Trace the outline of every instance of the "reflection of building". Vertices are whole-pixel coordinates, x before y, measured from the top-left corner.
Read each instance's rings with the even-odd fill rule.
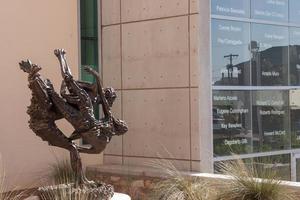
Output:
[[[276,46],[265,50],[256,52],[252,51],[251,66],[250,61],[246,61],[236,64],[232,65],[231,69],[237,71],[236,76],[226,76],[222,72],[221,79],[213,83],[216,85],[242,85],[246,82],[252,77],[252,85],[283,85],[287,82],[288,74],[288,47]],[[298,49],[300,54],[300,45],[296,45],[292,47]],[[298,79],[300,79],[300,67],[298,71],[299,75]]]
[[[228,134],[228,130],[214,129],[214,145],[215,161],[230,160],[232,151],[244,158],[251,158],[253,162],[257,158],[269,158],[269,162],[264,162],[263,167],[271,167],[283,173],[287,179],[300,180],[300,161],[298,152],[300,147],[300,113],[297,99],[300,86],[300,23],[295,21],[299,14],[293,13],[299,6],[295,1],[286,1],[285,9],[275,9],[276,5],[271,8],[266,0],[261,0],[259,5],[256,5],[258,1],[243,1],[244,5],[238,4],[231,4],[226,1],[212,0],[212,48],[212,59],[217,61],[213,63],[213,95],[217,93],[223,93],[223,96],[229,95],[233,92],[249,94],[250,116],[243,124],[250,124],[248,128],[250,135],[249,140],[251,144],[246,149],[245,145],[227,146],[223,144],[225,140],[239,139],[244,130],[233,129],[238,133]],[[220,68],[225,69],[228,65],[227,60],[221,57],[230,54],[238,54],[244,58],[251,58],[234,63],[230,68],[235,68],[241,72],[235,76],[223,74]],[[245,12],[238,14],[230,11],[226,12],[216,9],[218,6],[242,10]],[[281,13],[275,16],[257,16],[255,10]],[[221,36],[231,41],[240,41],[240,43],[229,42],[225,45],[214,42]],[[213,110],[227,106],[227,102],[220,103],[213,98]],[[224,114],[218,117],[227,122],[232,116]],[[245,104],[247,100],[241,98],[238,100]],[[281,25],[273,25],[279,21],[284,23]],[[243,30],[243,34],[239,33],[238,29]],[[237,110],[237,106],[232,106]]]

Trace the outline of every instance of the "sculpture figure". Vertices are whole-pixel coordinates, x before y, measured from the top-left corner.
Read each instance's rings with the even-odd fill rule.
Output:
[[[66,60],[65,51],[61,49],[58,49],[53,52],[59,60],[61,73],[63,81],[61,85],[60,96],[54,89],[50,80],[43,80],[39,72],[42,68],[37,65],[33,64],[29,60],[20,62],[20,68],[28,74],[29,87],[32,92],[31,104],[28,108],[27,112],[30,116],[29,127],[40,137],[50,145],[66,149],[70,152],[71,164],[76,176],[75,185],[78,186],[91,183],[86,178],[82,169],[82,165],[79,153],[97,154],[101,153],[114,135],[121,135],[127,132],[128,128],[124,121],[114,117],[111,111],[111,108],[117,96],[113,88],[102,88],[101,80],[99,75],[96,71],[89,67],[85,67],[85,71],[95,77],[96,82],[95,84],[74,80]],[[69,138],[58,128],[54,121],[65,118],[74,128],[74,131]],[[94,109],[97,104],[102,107],[104,117],[99,120],[95,118]],[[82,139],[88,145],[78,145],[73,141],[77,139]]]

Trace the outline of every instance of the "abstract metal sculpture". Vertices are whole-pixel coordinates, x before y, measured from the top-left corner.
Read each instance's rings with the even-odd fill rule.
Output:
[[[43,80],[39,72],[42,68],[37,65],[33,64],[28,60],[19,63],[21,69],[28,74],[29,87],[32,92],[31,104],[28,108],[27,112],[30,116],[29,127],[43,140],[48,142],[52,146],[63,148],[69,151],[70,155],[72,168],[75,173],[76,177],[75,183],[76,187],[85,184],[90,184],[83,173],[81,160],[79,153],[97,154],[103,152],[106,146],[114,135],[121,135],[127,132],[128,128],[125,122],[114,117],[111,111],[112,104],[116,98],[116,94],[113,88],[104,88],[103,90],[99,74],[91,68],[85,66],[85,71],[94,77],[97,82],[93,84],[74,80],[66,60],[65,51],[57,48],[54,52],[59,61],[63,80],[61,86],[60,95],[56,93],[50,80]],[[75,131],[68,137],[58,128],[55,121],[64,118],[74,127]],[[95,119],[94,110],[96,105],[101,105],[104,117],[99,120]],[[77,139],[82,139],[87,145],[82,146],[73,142]]]

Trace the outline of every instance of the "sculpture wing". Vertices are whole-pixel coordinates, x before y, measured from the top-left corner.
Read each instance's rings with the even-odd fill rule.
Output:
[[[29,60],[26,61],[22,61],[20,64],[21,69],[29,74],[28,78],[29,82],[29,88],[31,89],[32,93],[31,103],[27,111],[30,117],[29,126],[35,133],[38,136],[43,140],[48,142],[50,145],[59,147],[69,149],[71,144],[72,144],[69,140],[59,129],[56,125],[55,121],[62,118],[62,115],[54,108],[47,92],[47,88],[51,87],[48,80],[48,86],[46,83],[37,72],[41,69],[36,67],[37,66],[32,64]]]

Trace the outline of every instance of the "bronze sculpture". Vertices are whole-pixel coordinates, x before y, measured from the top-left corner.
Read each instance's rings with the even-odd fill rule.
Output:
[[[76,187],[81,185],[91,183],[86,178],[82,170],[82,165],[79,153],[97,154],[103,152],[107,144],[114,135],[121,135],[127,132],[128,128],[125,122],[114,117],[111,111],[112,104],[116,98],[116,94],[113,88],[102,88],[101,80],[99,74],[91,68],[85,66],[85,71],[94,77],[96,81],[94,84],[80,81],[76,81],[72,75],[66,60],[65,51],[61,49],[57,49],[53,52],[59,60],[61,72],[63,80],[61,86],[60,95],[56,93],[50,80],[43,80],[39,72],[42,68],[37,65],[33,64],[28,60],[19,63],[21,69],[28,74],[29,87],[32,92],[31,104],[28,108],[27,112],[30,116],[29,127],[40,137],[50,145],[66,149],[70,152],[71,164],[76,176],[75,183]],[[68,137],[56,126],[55,121],[64,118],[74,127],[75,131]],[[104,117],[98,120],[95,118],[94,109],[96,105],[101,105]],[[89,145],[78,145],[73,142],[77,139],[82,139]]]

